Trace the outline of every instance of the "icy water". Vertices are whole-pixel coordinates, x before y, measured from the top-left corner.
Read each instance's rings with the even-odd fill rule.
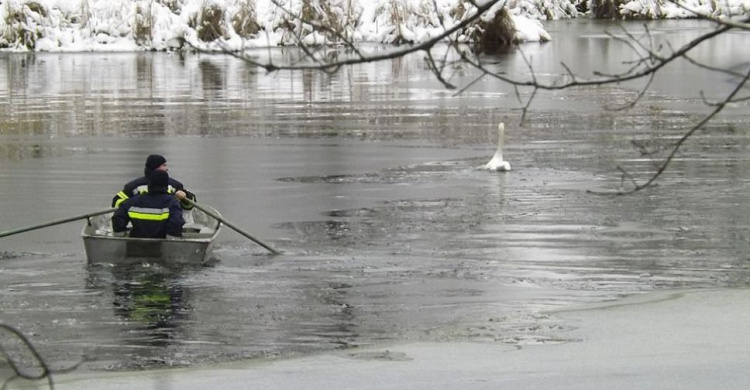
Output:
[[[275,257],[225,226],[209,267],[170,269],[154,263],[131,267],[87,267],[78,222],[0,239],[0,321],[23,331],[52,366],[64,367],[84,359],[83,368],[119,370],[286,356],[408,340],[465,340],[516,345],[565,342],[565,326],[543,311],[655,290],[715,287],[747,287],[750,282],[750,195],[750,118],[747,107],[732,107],[689,141],[657,187],[631,196],[600,196],[588,192],[616,190],[621,185],[619,166],[642,181],[655,168],[652,156],[642,156],[634,145],[668,146],[708,112],[699,92],[711,99],[725,95],[737,82],[725,74],[712,74],[683,62],[670,66],[636,108],[623,111],[605,110],[636,97],[638,84],[540,93],[523,128],[514,89],[488,79],[457,97],[437,83],[418,56],[343,69],[332,76],[308,71],[267,74],[225,56],[148,53],[4,54],[0,60],[0,230],[8,230],[107,208],[112,195],[129,179],[140,174],[146,155],[159,152],[167,157],[172,175],[230,220],[286,253]],[[550,79],[566,74],[561,62],[587,77],[594,70],[614,72],[628,56],[627,48],[604,32],[619,32],[614,24],[580,20],[545,24],[555,41],[522,46],[539,77]],[[731,33],[705,47],[698,56],[720,66],[746,71],[750,60],[745,51],[748,33]],[[654,40],[679,45],[709,27],[704,22],[682,21],[649,24]],[[490,173],[476,169],[493,155],[498,121],[507,123],[506,157],[514,167],[511,173]],[[492,66],[518,76],[530,73],[519,50],[488,58]],[[33,365],[16,341],[4,332],[2,345],[26,364]],[[475,70],[459,68],[452,81],[464,86],[478,76]],[[627,25],[629,31],[642,31],[639,22]]]

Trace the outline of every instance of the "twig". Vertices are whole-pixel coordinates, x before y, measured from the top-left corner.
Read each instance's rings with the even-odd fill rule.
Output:
[[[7,324],[0,323],[0,328],[10,333],[15,337],[20,340],[23,345],[28,349],[41,367],[41,372],[35,375],[23,371],[1,344],[0,347],[0,352],[11,369],[14,375],[4,381],[0,389],[6,389],[9,383],[17,379],[36,380],[46,379],[50,389],[54,389],[54,383],[52,377],[52,371],[34,346],[26,336],[17,329]]]
[[[670,153],[654,174],[643,184],[637,184],[634,180],[634,188],[627,191],[621,190],[614,193],[601,192],[590,190],[587,192],[602,194],[611,194],[622,195],[631,194],[653,185],[658,178],[662,175],[673,160],[680,149],[683,145],[696,131],[700,129],[714,117],[720,113],[725,107],[733,101],[734,96],[738,94],[744,87],[750,77],[750,69],[731,93],[722,101],[715,104],[715,109],[707,115],[698,123],[686,132],[674,145]],[[625,171],[618,167],[621,171]]]

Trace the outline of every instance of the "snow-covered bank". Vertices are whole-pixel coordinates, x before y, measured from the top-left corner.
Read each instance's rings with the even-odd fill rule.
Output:
[[[465,19],[477,8],[462,0],[164,0],[0,0],[0,49],[15,51],[111,51],[168,50],[183,47],[185,42],[204,48],[239,50],[248,47],[287,45],[299,42],[316,43],[335,41],[338,35],[354,41],[386,43],[422,42],[436,36]],[[490,12],[506,6],[515,25],[517,41],[542,41],[550,39],[539,20],[581,17],[594,7],[592,0],[557,0],[549,1],[527,0],[500,0]],[[622,16],[652,18],[682,18],[691,16],[690,12],[671,3],[654,0],[633,0],[618,7]],[[750,0],[729,0],[718,2],[706,0],[688,0],[685,6],[713,15],[746,14],[750,8]],[[300,22],[300,14],[306,20],[315,20],[316,26]],[[462,32],[458,38],[468,40],[468,33]]]

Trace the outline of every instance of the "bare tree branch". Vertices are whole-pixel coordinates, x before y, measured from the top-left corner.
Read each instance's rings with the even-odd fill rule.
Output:
[[[442,70],[438,68],[432,56],[431,50],[426,50],[426,58],[428,66],[437,79],[439,81],[448,89],[455,89],[456,87],[444,79],[442,75]]]
[[[637,95],[634,99],[627,103],[626,103],[619,107],[605,107],[611,111],[622,111],[630,109],[636,106],[647,92],[649,90],[652,83],[656,76],[656,73],[652,73],[649,78],[646,84],[642,87]]]
[[[269,72],[280,70],[302,70],[306,69],[317,70],[327,70],[336,69],[348,65],[376,62],[402,57],[417,52],[429,50],[438,44],[444,41],[457,32],[461,31],[474,23],[487,11],[498,3],[508,1],[506,0],[492,0],[477,7],[474,13],[441,34],[422,43],[412,45],[403,49],[398,49],[385,54],[378,54],[370,56],[358,57],[323,63],[302,64],[298,65],[288,64],[274,65],[270,63],[263,63],[252,58],[244,53],[239,53],[229,50],[225,47],[224,53],[244,60],[249,63],[265,69]],[[192,45],[191,45],[196,51],[203,52],[208,51]],[[308,45],[300,45],[300,49],[310,51],[305,47]]]
[[[3,387],[6,387],[7,382],[17,378],[20,378],[30,380],[37,380],[47,378],[52,389],[53,385],[51,379],[51,371],[44,360],[36,349],[26,336],[14,327],[4,324],[0,324],[0,328],[10,333],[16,338],[20,340],[22,344],[26,347],[36,361],[41,367],[39,374],[33,374],[25,372],[20,368],[18,364],[3,347],[0,346],[0,351],[8,364],[16,375],[7,380]]]
[[[715,109],[707,115],[698,123],[690,129],[674,144],[670,153],[660,166],[658,170],[643,184],[638,184],[633,179],[634,187],[630,190],[621,190],[614,193],[590,191],[591,193],[625,195],[636,192],[653,185],[656,181],[665,171],[675,157],[677,153],[683,145],[694,133],[700,129],[714,117],[722,111],[744,87],[750,78],[750,69],[748,72],[731,93],[723,100],[715,104]],[[622,172],[622,169],[618,167]]]
[[[712,66],[696,60],[689,55],[698,47],[733,29],[750,30],[750,16],[744,15],[740,19],[701,14],[677,0],[668,0],[698,17],[712,22],[717,26],[714,30],[701,34],[679,47],[674,47],[668,42],[658,45],[647,24],[643,24],[643,34],[636,34],[622,27],[622,33],[617,35],[607,32],[610,38],[622,43],[633,52],[633,61],[623,62],[627,69],[615,73],[593,72],[593,78],[583,78],[564,63],[560,64],[564,70],[561,76],[550,81],[544,81],[537,78],[532,59],[519,49],[529,73],[523,75],[509,74],[492,70],[491,65],[483,62],[482,57],[466,49],[466,44],[459,42],[459,34],[467,34],[470,28],[481,32],[487,19],[480,19],[486,12],[506,4],[506,0],[475,1],[467,0],[463,5],[469,5],[473,13],[458,18],[459,22],[451,26],[447,24],[436,0],[431,0],[431,7],[437,19],[431,22],[442,28],[442,33],[421,43],[399,46],[385,53],[368,54],[360,50],[345,29],[316,20],[307,20],[302,10],[298,12],[285,8],[280,0],[270,0],[298,27],[289,29],[303,54],[298,60],[285,63],[274,63],[269,51],[268,59],[261,60],[244,51],[236,52],[224,50],[228,54],[271,72],[278,70],[318,70],[328,73],[335,72],[343,66],[389,60],[424,51],[424,59],[428,69],[445,88],[456,90],[454,96],[465,92],[487,76],[513,87],[521,109],[520,124],[524,124],[539,92],[561,90],[579,87],[603,86],[645,79],[645,84],[638,88],[637,93],[622,104],[604,109],[618,111],[632,108],[642,101],[651,87],[657,74],[670,64],[682,58],[694,65],[713,72],[720,72],[740,80],[735,90],[720,102],[710,102],[702,97],[706,105],[715,109],[687,132],[672,147],[671,153],[657,166],[656,173],[642,184],[620,167],[623,177],[621,185],[628,181],[632,183],[633,189],[629,190],[621,189],[618,194],[632,193],[651,186],[662,175],[686,140],[722,111],[728,105],[747,102],[750,97],[738,95],[747,84],[748,75],[741,71]],[[311,28],[313,33],[320,32],[336,43],[333,48],[339,50],[343,47],[351,51],[349,55],[333,58],[326,58],[322,55],[331,45],[305,45],[303,34]],[[480,74],[460,88],[450,81],[454,75],[456,63],[474,68]],[[447,42],[447,47],[442,54],[432,53],[439,43]],[[652,154],[645,145],[633,142],[640,152]],[[313,14],[319,16],[325,14],[326,10],[316,10]],[[451,56],[457,56],[458,60],[450,61]],[[303,6],[313,7],[305,0]],[[308,18],[311,11],[306,11]]]
[[[465,62],[476,68],[487,72],[488,76],[492,77],[509,84],[521,86],[532,86],[540,89],[549,90],[559,90],[568,89],[574,87],[591,86],[621,83],[627,81],[636,80],[657,72],[670,63],[682,57],[702,43],[710,40],[724,33],[732,28],[731,26],[721,26],[713,31],[696,38],[688,43],[672,54],[666,57],[660,57],[657,53],[649,52],[648,56],[658,59],[656,63],[636,72],[629,70],[621,74],[617,74],[593,80],[575,80],[559,84],[555,83],[545,84],[537,82],[535,79],[529,80],[518,80],[499,74],[493,73],[484,69],[482,65],[468,57],[464,57]]]

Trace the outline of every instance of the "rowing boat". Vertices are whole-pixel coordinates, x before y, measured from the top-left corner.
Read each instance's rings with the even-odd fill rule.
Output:
[[[89,264],[123,264],[147,261],[158,261],[167,264],[202,264],[208,260],[215,239],[219,232],[221,225],[220,221],[198,208],[183,212],[186,223],[183,228],[183,237],[179,239],[161,239],[118,237],[113,236],[111,224],[111,213],[96,216],[87,218],[81,234],[83,239],[87,258]],[[222,217],[214,208],[205,205],[201,206],[220,218]]]

